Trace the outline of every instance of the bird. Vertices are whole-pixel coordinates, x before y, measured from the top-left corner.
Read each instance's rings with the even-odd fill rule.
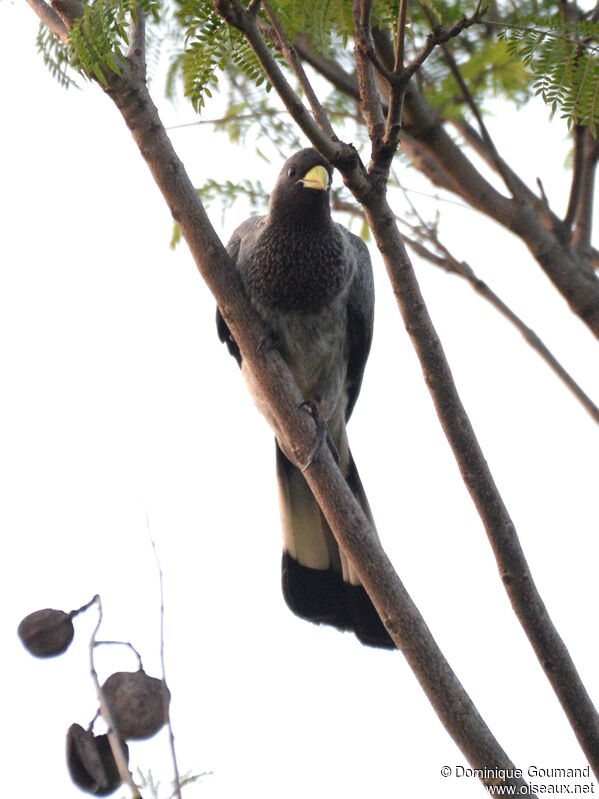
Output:
[[[364,241],[332,219],[330,195],[333,167],[313,148],[304,148],[285,161],[270,197],[268,214],[247,219],[233,233],[226,247],[240,276],[246,294],[264,323],[269,343],[279,351],[320,425],[326,425],[326,436],[345,479],[376,532],[370,507],[348,444],[346,427],[359,393],[373,335],[374,305],[374,277],[368,249]],[[276,440],[276,468],[283,533],[282,579],[283,596],[289,608],[298,616],[313,623],[329,625],[343,631],[352,631],[364,645],[386,649],[396,648],[344,551],[340,548],[302,473],[285,453],[283,444]],[[217,333],[239,364],[260,409],[268,418],[268,412],[245,369],[240,350],[221,314],[217,308]]]

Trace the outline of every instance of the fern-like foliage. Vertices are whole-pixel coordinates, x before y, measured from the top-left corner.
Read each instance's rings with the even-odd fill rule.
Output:
[[[125,56],[124,50],[129,43],[129,27],[138,10],[142,8],[150,20],[158,21],[160,17],[160,7],[159,0],[95,0],[84,6],[84,14],[74,22],[69,39],[71,64],[82,74],[90,78],[96,78],[102,85],[107,85],[109,72],[120,74],[121,63]]]
[[[77,85],[74,79],[71,75],[74,71],[71,66],[71,64],[68,47],[41,22],[39,28],[36,38],[36,47],[51,74],[59,83],[64,88],[69,88]]]
[[[175,57],[169,75],[169,91],[173,93],[176,77],[182,76],[184,93],[190,100],[195,110],[199,112],[205,104],[206,98],[212,97],[212,90],[218,83],[219,76],[228,68],[232,68],[248,81],[258,87],[264,83],[267,93],[271,88],[253,51],[241,33],[235,29],[229,27],[221,17],[217,15],[210,0],[179,0],[176,15],[184,36],[184,48]]]
[[[543,26],[517,26],[506,28],[502,33],[510,53],[524,62],[532,70],[534,77],[534,90],[555,112],[559,111],[568,122],[588,126],[595,137],[599,120],[599,23],[584,21],[573,23],[565,23],[555,18],[545,22]]]

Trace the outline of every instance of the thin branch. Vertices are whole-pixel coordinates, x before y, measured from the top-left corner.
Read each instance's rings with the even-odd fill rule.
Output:
[[[94,598],[98,613],[98,618],[90,640],[89,651],[90,672],[96,691],[101,713],[106,723],[108,729],[107,734],[112,753],[114,757],[121,780],[130,787],[133,799],[142,799],[140,792],[128,768],[127,760],[123,750],[117,728],[112,717],[108,704],[106,703],[95,666],[94,657],[95,648],[101,642],[97,642],[97,634],[102,623],[103,617],[102,606],[100,596],[96,594]]]
[[[599,408],[557,359],[534,330],[527,325],[489,286],[486,282],[479,278],[471,267],[465,262],[456,259],[419,215],[420,224],[418,229],[396,216],[397,220],[411,229],[418,235],[424,235],[442,255],[431,251],[418,240],[403,233],[402,237],[408,247],[422,258],[449,273],[460,277],[468,282],[474,291],[486,300],[516,328],[531,347],[544,361],[576,398],[595,422],[599,424]],[[354,204],[334,199],[332,204],[335,209],[364,219],[364,211]]]
[[[469,17],[464,16],[459,20],[449,29],[444,29],[437,25],[433,25],[433,29],[427,37],[421,50],[407,66],[406,64],[403,74],[403,80],[407,83],[416,71],[419,70],[437,46],[442,45],[461,34],[465,30],[472,26],[481,22],[486,10],[480,11],[478,6],[473,15]]]
[[[359,102],[361,98],[359,86],[356,77],[342,68],[338,62],[328,58],[321,53],[315,50],[307,36],[300,34],[296,38],[294,46],[300,57],[313,67],[316,71],[330,82],[337,89],[348,96]]]
[[[299,83],[307,97],[315,119],[325,134],[335,141],[337,138],[329,119],[326,111],[320,102],[306,74],[295,50],[289,41],[269,2],[263,0],[262,5],[276,34],[282,52],[297,78]]]
[[[164,584],[163,573],[155,542],[151,533],[148,514],[146,512],[146,525],[148,534],[153,551],[159,578],[160,612],[160,655],[162,678],[164,685],[167,686],[165,662],[164,627],[164,616],[165,612],[164,595]],[[168,730],[171,759],[173,766],[173,793],[170,795],[178,799],[182,799],[181,788],[181,779],[177,759],[174,736],[168,698],[169,696],[168,691],[163,691],[164,707]]]
[[[393,71],[395,75],[401,75],[404,67],[405,41],[408,0],[400,0],[400,4],[398,13],[398,17],[396,37],[396,48],[395,61]]]
[[[352,0],[354,27],[355,52],[360,99],[362,111],[372,145],[371,163],[376,162],[385,131],[385,119],[377,86],[375,70],[381,74],[380,68],[376,68],[372,59],[373,48],[370,21],[371,3],[363,0]]]
[[[589,255],[591,248],[591,240],[593,225],[593,216],[595,183],[599,150],[599,146],[587,128],[584,133],[583,156],[578,204],[575,217],[572,243],[575,249],[584,255]]]
[[[506,186],[515,198],[524,200],[526,195],[522,191],[521,182],[507,166],[499,154],[476,103],[448,46],[444,43],[441,47],[445,60],[453,76],[466,103],[470,109],[478,124],[481,135],[491,157],[495,169],[501,176]],[[425,6],[425,12],[427,16],[431,13]]]
[[[58,13],[49,5],[43,0],[26,0],[39,18],[48,28],[53,33],[66,45],[68,42],[68,31],[67,27]]]
[[[146,18],[144,9],[139,5],[135,10],[131,26],[131,31],[130,44],[127,57],[131,62],[137,63],[145,75],[146,67]]]
[[[106,645],[109,646],[122,646],[130,649],[135,656],[137,660],[138,664],[138,669],[141,670],[143,669],[143,664],[142,659],[140,654],[134,646],[130,642],[111,640],[94,640],[94,647],[98,647]]]
[[[186,123],[182,123],[174,125],[166,126],[167,131],[180,129],[204,125],[215,125],[225,124],[229,122],[241,120],[253,120],[257,122],[256,113],[251,113],[229,114],[219,118],[207,119],[201,119]],[[276,109],[265,109],[260,112],[262,116],[278,116],[287,112]]]
[[[230,24],[237,28],[244,34],[255,53],[270,81],[289,112],[319,152],[332,162],[342,154],[340,145],[324,132],[305,106],[284,75],[268,47],[261,33],[254,14],[249,12],[236,0],[214,0],[215,10]]]
[[[565,217],[563,223],[566,231],[570,232],[575,220],[577,214],[580,201],[584,168],[584,152],[585,128],[581,125],[574,125],[572,134],[574,147],[574,153],[572,177],[568,205]]]
[[[499,154],[492,141],[490,135],[488,139],[483,138],[467,120],[450,120],[454,127],[462,137],[485,161],[493,170],[497,172],[513,195],[529,205],[543,217],[548,228],[552,230],[559,230],[563,226],[559,218],[550,208],[549,203],[544,201],[536,195],[505,161]]]

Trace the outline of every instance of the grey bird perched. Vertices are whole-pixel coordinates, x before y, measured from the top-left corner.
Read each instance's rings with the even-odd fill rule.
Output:
[[[246,293],[268,328],[272,340],[289,367],[305,399],[316,403],[319,419],[327,425],[329,435],[337,449],[340,469],[371,523],[373,518],[347,442],[346,425],[356,401],[372,339],[374,302],[372,266],[365,243],[331,218],[330,200],[332,166],[313,149],[301,150],[286,161],[271,195],[268,215],[248,219],[234,231],[226,248],[237,265]],[[292,611],[302,618],[354,632],[364,644],[393,649],[394,645],[345,554],[340,549],[303,476],[276,443],[277,472],[284,539],[282,577],[284,598]],[[218,335],[243,368],[240,352],[221,315],[217,310]],[[255,391],[257,405],[263,405]],[[259,408],[268,416],[267,407]]]

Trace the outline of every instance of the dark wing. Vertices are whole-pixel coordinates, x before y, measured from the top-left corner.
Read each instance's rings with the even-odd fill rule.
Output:
[[[348,298],[348,323],[349,357],[347,374],[348,392],[348,402],[346,412],[346,421],[350,418],[361,387],[362,379],[372,340],[374,317],[374,283],[372,266],[368,249],[364,241],[339,225],[356,259],[356,268]]]
[[[264,217],[252,217],[241,224],[233,233],[226,247],[228,253],[234,262],[238,265],[240,252],[243,247],[245,251],[248,245],[261,226],[261,223]],[[242,357],[238,346],[233,337],[217,306],[216,315],[216,321],[217,331],[220,341],[225,343],[229,352],[235,359],[240,367],[241,365]]]

